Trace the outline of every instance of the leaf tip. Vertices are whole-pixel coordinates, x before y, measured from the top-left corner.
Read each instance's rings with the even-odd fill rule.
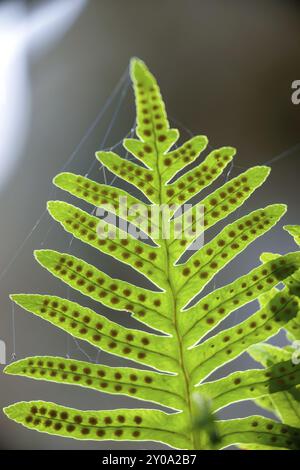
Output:
[[[267,206],[272,210],[272,213],[280,218],[286,213],[288,208],[287,204],[283,204],[279,203],[280,204],[272,204],[271,206]]]
[[[17,416],[19,413],[20,403],[15,403],[13,404],[3,408],[3,411],[6,416],[10,419],[12,420],[16,420]]]
[[[10,300],[19,305],[21,305],[21,301],[23,297],[29,294],[10,294],[9,296]]]
[[[131,58],[130,63],[130,74],[132,78],[135,78],[136,74],[143,71],[147,70],[147,68],[144,62],[139,58],[135,56]]]
[[[19,423],[24,424],[24,416],[28,410],[32,402],[27,402],[23,401],[21,402],[17,402],[8,406],[3,408],[3,411],[6,416],[10,419],[14,421]]]
[[[52,218],[60,222],[60,218],[65,216],[69,208],[69,204],[66,203],[62,201],[55,200],[51,200],[47,202],[47,209]]]
[[[12,366],[14,363],[10,364],[9,364],[4,367],[3,372],[4,374],[13,375],[13,368]]]
[[[58,174],[53,178],[53,180],[52,181],[54,185],[60,188],[64,182],[66,178],[70,173],[63,172]]]
[[[281,208],[282,214],[283,215],[287,212],[288,208],[288,205],[286,204],[279,204],[277,205]]]
[[[264,177],[264,180],[268,177],[271,171],[271,167],[266,165],[260,165],[262,166],[258,166],[255,168],[259,169],[260,172],[262,177]]]
[[[42,265],[44,265],[47,259],[48,261],[51,256],[52,250],[47,250],[41,249],[43,250],[34,250],[34,252],[33,253],[36,260],[37,261]]]
[[[59,201],[53,201],[49,200],[51,201],[47,201],[47,209],[50,214],[50,215],[54,215],[52,213],[55,208],[57,205],[56,203]]]

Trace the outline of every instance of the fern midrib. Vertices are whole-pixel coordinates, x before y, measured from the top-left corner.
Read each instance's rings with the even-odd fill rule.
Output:
[[[162,215],[160,210],[160,238],[159,243],[165,253],[164,260],[166,264],[166,277],[170,292],[172,296],[173,306],[173,322],[178,345],[179,351],[179,361],[183,376],[185,392],[185,399],[188,408],[189,420],[188,428],[190,429],[190,439],[194,449],[198,449],[197,440],[198,440],[193,430],[193,418],[191,396],[189,382],[190,384],[190,378],[185,364],[183,347],[177,319],[176,291],[172,281],[169,248],[165,238],[161,237],[162,229]],[[157,138],[152,111],[151,114],[151,123],[153,135],[154,137],[153,142],[156,155],[156,163],[154,171],[157,177],[159,190],[158,191],[158,197],[160,205],[164,203],[163,198],[163,187],[159,163],[161,156],[157,146]]]

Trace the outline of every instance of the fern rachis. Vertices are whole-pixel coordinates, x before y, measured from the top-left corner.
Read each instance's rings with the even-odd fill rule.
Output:
[[[285,426],[260,416],[216,422],[220,438],[217,444],[212,442],[205,431],[196,426],[198,407],[195,392],[212,399],[212,412],[236,401],[257,398],[294,387],[299,379],[300,365],[293,372],[293,381],[282,381],[281,365],[268,372],[256,371],[238,372],[214,382],[202,382],[215,370],[247,350],[249,346],[268,339],[297,317],[299,310],[298,294],[287,289],[276,293],[250,318],[199,343],[209,331],[233,311],[269,291],[300,268],[300,253],[292,253],[267,261],[244,276],[198,300],[198,295],[215,275],[251,243],[278,222],[285,212],[286,207],[277,203],[255,211],[226,226],[215,238],[194,252],[187,251],[195,236],[165,239],[163,235],[163,213],[159,215],[159,236],[154,247],[132,237],[102,240],[97,236],[98,218],[70,204],[51,200],[47,206],[50,213],[65,230],[84,242],[126,264],[153,282],[153,290],[141,288],[119,279],[115,279],[77,257],[51,250],[40,250],[35,253],[37,261],[52,274],[83,294],[112,309],[131,312],[134,318],[152,328],[154,333],[128,329],[72,301],[46,295],[15,294],[11,297],[16,303],[76,337],[117,356],[151,367],[153,371],[132,368],[103,366],[58,357],[31,357],[13,363],[6,368],[6,373],[83,386],[108,393],[123,394],[166,406],[176,412],[168,413],[149,409],[98,411],[80,411],[45,402],[20,402],[4,409],[7,416],[31,429],[72,438],[100,440],[145,440],[160,441],[179,449],[202,449],[242,443],[272,447],[299,448],[299,431],[291,426]],[[97,159],[114,173],[140,190],[152,205],[182,205],[217,179],[232,160],[235,150],[230,146],[210,152],[196,168],[182,173],[186,166],[195,160],[208,144],[205,136],[194,137],[178,148],[173,148],[179,136],[177,129],[170,129],[165,110],[156,81],[141,61],[133,59],[131,70],[137,106],[137,139],[125,139],[124,146],[136,159],[136,163],[127,161],[112,152],[97,152]],[[243,204],[268,176],[269,169],[263,166],[253,168],[225,183],[195,206],[196,211],[204,205],[206,231]],[[53,180],[57,186],[93,205],[112,203],[115,215],[122,215],[118,197],[126,196],[130,206],[140,201],[123,190],[109,187],[71,173],[62,173]],[[194,227],[198,216],[191,210],[190,228]],[[170,222],[173,229],[178,221],[176,216]],[[183,261],[183,254],[191,254]]]

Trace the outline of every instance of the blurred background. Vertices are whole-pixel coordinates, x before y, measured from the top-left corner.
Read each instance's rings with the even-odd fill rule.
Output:
[[[184,139],[193,134],[207,134],[212,147],[230,145],[239,149],[230,176],[236,176],[243,168],[271,161],[272,173],[267,183],[241,209],[239,216],[267,203],[286,202],[290,208],[283,221],[268,235],[261,238],[217,277],[216,287],[228,282],[259,264],[259,253],[265,250],[283,253],[296,249],[290,238],[281,228],[284,223],[299,223],[299,197],[300,107],[291,103],[291,83],[300,77],[299,45],[300,41],[300,2],[268,0],[237,1],[229,0],[155,0],[151,2],[136,0],[93,0],[21,1],[0,2],[0,241],[0,337],[7,346],[7,362],[30,355],[60,355],[83,359],[90,358],[106,364],[126,364],[82,343],[83,353],[65,333],[12,305],[8,297],[11,292],[49,293],[66,296],[66,288],[35,263],[32,254],[34,249],[46,247],[75,253],[114,276],[129,279],[142,285],[142,280],[130,270],[76,241],[70,245],[70,239],[45,213],[46,200],[62,198],[70,201],[63,192],[53,190],[51,180],[62,168],[89,176],[99,181],[112,180],[94,162],[94,151],[115,145],[132,130],[134,123],[134,101],[128,78],[128,62],[133,55],[142,58],[158,78],[173,126],[180,129]],[[133,399],[102,394],[83,389],[3,375],[0,364],[0,407],[22,400],[42,399],[84,409],[105,409],[137,406]],[[163,449],[164,445],[149,443],[84,442],[58,438],[30,431],[6,419],[0,412],[0,448],[8,449]],[[115,313],[73,293],[71,297],[128,326],[139,327],[125,312]],[[221,417],[241,417],[260,411],[253,403],[244,402],[222,410]],[[237,368],[246,369],[258,365],[243,355],[214,374],[218,377]],[[223,326],[230,326],[251,313],[257,305],[250,306],[232,315]],[[272,339],[272,343],[283,344],[285,340],[283,333]],[[115,151],[123,153],[118,145]]]

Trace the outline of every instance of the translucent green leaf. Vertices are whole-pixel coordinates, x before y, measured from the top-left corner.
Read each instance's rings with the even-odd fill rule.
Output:
[[[135,59],[131,61],[131,74],[135,95],[137,122],[136,134],[144,144],[144,155],[139,157],[151,168],[157,167],[157,158],[158,154],[163,155],[177,141],[179,134],[177,130],[169,128],[169,124],[166,113],[165,106],[160,93],[156,80],[144,63],[141,60]]]
[[[195,230],[198,224],[202,222],[202,217],[204,217],[203,224],[203,229],[207,230],[233,212],[245,202],[257,188],[261,186],[266,179],[270,172],[270,167],[258,166],[250,169],[223,185],[197,204],[191,209],[187,211],[186,220],[191,216],[191,223],[186,225],[185,229],[185,233],[189,233],[189,238],[185,243],[185,240],[174,239],[169,246],[173,258],[177,260],[186,248],[187,242],[191,243],[196,237],[193,232],[199,237],[199,233]]]
[[[292,339],[292,341],[296,340],[300,340],[300,310],[298,310],[298,315],[294,318],[286,325],[286,329],[288,333],[288,337]]]
[[[161,263],[163,255],[158,248],[150,245],[138,240],[121,230],[116,231],[113,225],[104,223],[97,217],[93,216],[70,204],[58,201],[50,201],[48,204],[48,210],[51,216],[62,225],[64,229],[75,237],[106,254],[122,262],[131,266],[137,271],[143,274],[154,282],[163,286],[166,281],[165,271],[162,268]],[[108,234],[101,237],[100,233],[101,229]]]
[[[5,414],[11,419],[30,429],[51,434],[75,439],[103,441],[107,440],[130,441],[148,441],[163,442],[177,448],[189,448],[191,444],[180,425],[183,421],[181,415],[176,414],[170,415],[157,410],[131,409],[108,410],[102,411],[84,411],[66,407],[51,402],[39,401],[32,401],[28,402],[20,402],[4,408]]]
[[[255,399],[254,402],[262,409],[272,413],[278,418],[279,418],[279,415],[276,409],[272,399],[268,395],[264,395]]]
[[[291,389],[300,382],[300,365],[296,366],[289,360],[287,361],[278,363],[271,367],[261,370],[252,370],[240,372],[236,372],[226,377],[213,382],[208,382],[198,387],[199,393],[211,398],[212,402],[213,412],[235,402],[257,398],[267,394],[271,395],[277,392]]]
[[[277,413],[282,421],[288,425],[300,427],[300,391],[298,387],[294,387],[289,390],[272,395],[272,402]],[[289,361],[295,369],[298,366],[293,364],[292,359],[292,353],[286,349],[281,348],[267,344],[259,344],[251,347],[248,351],[252,358],[266,367],[270,366],[277,365],[283,360]],[[300,384],[299,378],[295,385]]]
[[[123,395],[169,407],[171,414],[151,409],[80,411],[45,402],[17,403],[4,410],[9,418],[41,432],[79,439],[157,441],[179,449],[213,449],[235,444],[244,448],[269,449],[299,449],[298,395],[299,367],[292,365],[292,346],[283,348],[280,358],[274,358],[274,349],[256,353],[263,364],[271,356],[269,369],[236,372],[217,381],[204,383],[206,377],[256,344],[266,340],[285,327],[291,340],[295,338],[300,327],[300,253],[283,256],[268,254],[263,264],[249,273],[195,301],[208,282],[255,239],[268,231],[284,214],[286,207],[278,204],[259,209],[220,229],[217,236],[199,249],[192,241],[202,242],[198,229],[205,208],[204,226],[200,226],[200,235],[240,207],[269,174],[268,167],[255,167],[228,181],[224,180],[209,193],[209,186],[227,171],[235,153],[234,147],[221,147],[197,159],[207,146],[206,136],[197,136],[176,145],[179,135],[178,130],[170,128],[164,103],[156,80],[141,60],[132,59],[130,70],[136,104],[136,135],[123,141],[127,154],[125,159],[113,152],[99,151],[96,156],[108,169],[128,183],[128,191],[110,187],[71,173],[62,173],[54,179],[54,184],[87,203],[104,211],[102,220],[70,204],[54,201],[49,202],[49,212],[72,236],[113,258],[116,263],[124,263],[152,282],[153,288],[146,289],[107,275],[99,268],[71,255],[49,250],[40,250],[35,253],[37,261],[53,275],[88,298],[101,304],[115,311],[131,312],[135,319],[155,330],[157,334],[121,326],[88,308],[71,301],[49,295],[23,294],[14,295],[13,300],[29,311],[77,338],[118,357],[152,368],[152,372],[131,367],[114,367],[55,357],[31,357],[12,363],[5,369],[6,373]],[[256,400],[294,428],[257,417],[240,420],[219,421],[214,411],[229,404],[247,399]],[[257,299],[262,307],[246,320],[227,330],[209,331],[234,310]],[[185,205],[203,190],[207,190],[201,201],[190,208]],[[178,237],[178,227],[184,221],[183,238]],[[294,227],[290,231],[297,240],[299,233]],[[275,288],[279,283],[286,284],[282,292]],[[139,190],[136,198],[130,194],[131,189]],[[127,160],[128,151],[134,156]]]
[[[222,447],[226,447],[230,445],[245,444],[251,443],[269,447],[272,448],[280,448],[294,450],[300,450],[300,430],[259,416],[254,416],[246,418],[223,421],[218,422],[219,429],[222,439]]]
[[[273,288],[266,292],[260,295],[258,299],[260,306],[264,306],[278,293],[278,289],[277,287],[273,287]]]
[[[139,189],[142,193],[146,195],[148,199],[154,203],[159,203],[159,194],[158,189],[159,185],[157,177],[154,172],[121,158],[116,154],[112,152],[106,152],[102,151],[96,153],[97,159],[106,167],[115,174]]]
[[[223,147],[222,148],[212,151],[198,167],[189,171],[175,181],[174,183],[163,186],[162,191],[163,200],[169,204],[177,204],[182,205],[198,193],[211,184],[220,176],[226,167],[231,161],[236,151],[233,147]]]
[[[60,357],[44,356],[36,356],[19,360],[8,365],[4,370],[5,374],[23,376],[38,380],[42,380],[84,387],[111,394],[118,394],[133,397],[139,399],[166,405],[171,408],[178,409],[185,409],[185,403],[184,398],[180,393],[180,381],[177,376],[172,376],[150,371],[142,370],[133,368],[117,367],[113,367]]]
[[[141,288],[121,280],[112,278],[84,261],[69,254],[57,252],[53,250],[39,250],[34,253],[37,261],[45,268],[55,276],[76,290],[93,299],[100,302],[104,305],[117,310],[125,310],[131,312],[135,318],[144,323],[157,329],[168,332],[173,330],[172,322],[170,317],[172,312],[169,306],[171,306],[170,300],[164,293],[156,292]]]
[[[280,257],[276,260],[267,262],[231,283],[220,288],[212,292],[199,301],[196,305],[184,311],[180,318],[180,329],[182,333],[183,341],[186,346],[191,346],[201,339],[211,328],[217,325],[232,312],[257,298],[261,299],[263,292],[268,298],[268,302],[274,295],[273,286],[279,283],[300,267],[300,253],[291,253]],[[269,291],[273,293],[268,297]]]
[[[271,301],[268,305],[258,311],[243,322],[229,329],[222,331],[189,351],[188,360],[189,371],[192,383],[196,384],[206,377],[213,371],[240,355],[246,349],[253,344],[263,341],[270,337],[275,335],[298,311],[298,303],[295,298],[284,292],[279,292]]]
[[[11,296],[12,300],[28,311],[48,321],[76,337],[84,340],[112,354],[127,358],[136,362],[152,366],[160,370],[176,371],[178,367],[176,346],[170,337],[165,337],[151,334],[132,329],[128,329],[79,304],[59,297],[41,295],[25,294],[16,294]]]
[[[53,182],[56,186],[85,201],[96,207],[101,207],[104,205],[113,213],[124,218],[130,222],[136,223],[136,214],[129,211],[124,212],[124,204],[121,203],[126,201],[126,205],[128,209],[141,204],[140,200],[134,197],[127,192],[119,188],[101,184],[80,175],[65,172],[59,174],[54,178]]]
[[[268,445],[256,444],[244,444],[236,446],[241,450],[255,451],[264,450],[264,451],[271,450],[275,451],[279,450],[283,451],[284,450],[289,450],[289,449],[281,447],[272,446]]]
[[[176,270],[174,270],[174,278],[177,288],[177,292],[178,304],[182,307],[203,289],[206,284],[224,267],[256,239],[268,231],[279,221],[286,211],[286,205],[275,204],[253,212],[245,216],[230,224],[217,235],[212,241],[208,243],[199,250],[185,263],[177,266]]]
[[[157,162],[156,141],[149,142],[145,142],[131,138],[127,138],[129,139],[124,139],[123,144],[126,150],[132,154],[136,158],[145,164],[149,168],[155,168],[156,164],[162,165],[162,162]],[[178,131],[174,130],[168,130],[169,137],[167,141],[168,146],[171,141],[176,141],[178,137]],[[185,151],[186,158],[188,158],[191,162],[197,157],[197,153],[195,156],[193,150],[191,151]],[[165,154],[165,159],[163,162],[174,152],[170,152]],[[152,118],[151,117],[147,117],[146,120],[151,122]],[[166,164],[165,162],[164,167],[168,167],[168,159]],[[164,176],[166,179],[167,175],[167,172]],[[155,123],[153,123],[153,127],[155,127]],[[205,147],[204,142],[203,143],[203,148]],[[203,140],[206,138],[203,135]],[[196,149],[199,146],[195,146]],[[179,167],[179,160],[178,165]]]
[[[291,338],[291,341],[298,340],[300,339],[300,269],[298,269],[285,279],[283,280],[283,284],[287,287],[291,294],[297,296],[299,305],[298,309],[298,313],[286,326],[287,333],[289,338]],[[260,257],[262,261],[277,260],[280,255],[271,253],[263,253]],[[277,290],[273,290],[269,295],[270,296],[275,295],[276,291]],[[261,297],[259,302],[264,302],[266,298]]]
[[[165,155],[163,159],[160,163],[161,173],[161,177],[163,182],[167,182],[174,177],[178,175],[176,174],[183,169],[189,164],[193,162],[200,154],[200,153],[204,151],[208,144],[208,140],[206,136],[195,136],[188,140],[181,146],[170,152]]]
[[[295,387],[288,391],[279,393],[274,395],[272,399],[277,412],[282,422],[291,426],[295,426],[300,429],[300,389]]]
[[[254,360],[261,364],[265,367],[271,367],[283,361],[291,361],[291,354],[286,350],[270,344],[255,344],[250,347],[247,351]],[[279,295],[281,294],[276,294]]]

